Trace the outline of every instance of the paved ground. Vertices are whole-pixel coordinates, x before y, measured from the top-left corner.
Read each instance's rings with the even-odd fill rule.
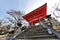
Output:
[[[18,35],[16,39],[58,39],[54,36],[56,35],[51,34],[53,35],[49,35],[47,29],[42,28],[42,27],[43,26],[39,25],[28,29],[24,32],[19,35]]]

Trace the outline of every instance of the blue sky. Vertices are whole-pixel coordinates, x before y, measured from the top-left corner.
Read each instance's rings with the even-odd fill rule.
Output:
[[[0,0],[0,19],[4,19],[7,15],[8,16],[6,13],[7,11],[11,9],[18,10],[19,6],[19,1],[17,0]]]
[[[6,14],[7,11],[11,9],[15,10],[19,10],[26,13],[26,14],[39,7],[46,1],[43,0],[0,0],[0,19],[3,19],[9,16],[9,15]]]
[[[17,10],[21,11],[26,14],[32,11],[46,3],[47,3],[47,14],[52,14],[50,11],[53,9],[51,9],[54,5],[55,4],[57,3],[55,2],[60,3],[60,0],[55,1],[57,0],[0,0],[0,19],[2,19],[2,20],[9,16],[9,14],[8,16],[6,12],[10,10],[10,9]],[[60,20],[59,18],[58,20]],[[54,15],[52,15],[52,16],[53,16]],[[5,19],[5,21],[6,21],[6,20]]]

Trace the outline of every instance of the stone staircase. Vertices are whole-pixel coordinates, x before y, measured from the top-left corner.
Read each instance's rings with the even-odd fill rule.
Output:
[[[52,35],[49,35],[47,29],[42,28],[42,27],[43,26],[39,25],[28,29],[24,32],[22,34],[18,35],[16,39],[58,39],[54,36],[56,35],[50,34]]]

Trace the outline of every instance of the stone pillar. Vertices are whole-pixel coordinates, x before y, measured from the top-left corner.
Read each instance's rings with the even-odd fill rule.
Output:
[[[34,26],[33,22],[30,22],[29,25],[29,27],[33,27]]]

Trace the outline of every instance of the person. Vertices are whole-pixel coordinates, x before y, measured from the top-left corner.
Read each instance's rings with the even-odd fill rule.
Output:
[[[52,34],[52,32],[49,28],[47,29],[49,34]]]
[[[7,38],[5,39],[8,40],[14,40],[14,32],[16,31],[13,30],[11,31],[10,31]]]

